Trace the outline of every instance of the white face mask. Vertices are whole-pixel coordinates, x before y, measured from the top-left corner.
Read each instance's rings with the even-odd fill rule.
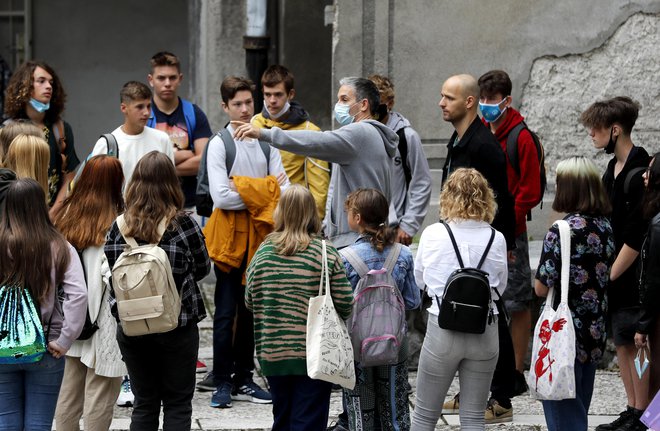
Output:
[[[279,118],[285,114],[290,110],[290,104],[288,100],[286,102],[284,106],[279,112],[275,114],[270,111],[267,107],[267,103],[264,99],[264,108],[268,114],[271,119],[275,120]]]

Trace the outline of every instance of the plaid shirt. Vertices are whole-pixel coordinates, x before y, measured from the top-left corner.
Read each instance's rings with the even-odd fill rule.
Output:
[[[210,263],[203,235],[197,223],[188,214],[183,214],[176,217],[176,222],[171,224],[165,232],[159,244],[161,248],[167,252],[171,266],[174,280],[181,297],[181,312],[179,318],[179,326],[184,326],[191,323],[195,324],[206,317],[205,306],[197,282],[206,276],[210,269]],[[107,235],[104,250],[111,269],[126,246],[126,243],[115,221]],[[113,315],[118,319],[114,290],[110,289],[110,303]],[[144,244],[144,241],[136,240],[140,244]]]

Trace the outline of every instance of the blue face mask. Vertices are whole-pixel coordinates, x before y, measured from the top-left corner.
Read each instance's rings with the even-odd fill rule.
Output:
[[[50,106],[49,102],[44,104],[33,98],[31,98],[29,102],[30,104],[37,112],[42,113],[48,110]]]
[[[506,109],[506,106],[504,109],[500,109],[500,105],[506,101],[506,97],[503,100],[496,104],[487,104],[479,102],[479,107],[481,111],[483,117],[488,123],[492,123],[498,120],[502,115]]]
[[[349,115],[350,108],[354,105],[347,105],[339,103],[335,103],[334,110],[335,118],[338,123],[343,126],[353,123],[355,116]]]

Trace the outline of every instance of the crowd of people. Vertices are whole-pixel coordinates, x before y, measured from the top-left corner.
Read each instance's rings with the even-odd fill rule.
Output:
[[[621,96],[593,103],[579,117],[597,149],[614,155],[603,176],[588,157],[572,157],[557,164],[553,210],[565,214],[571,233],[569,285],[561,285],[561,244],[556,223],[547,232],[533,286],[526,224],[530,210],[544,198],[543,148],[512,103],[512,82],[505,71],[491,70],[478,79],[466,74],[449,77],[441,86],[439,106],[443,120],[454,126],[442,175],[439,221],[420,231],[431,198],[431,175],[419,135],[404,116],[394,110],[394,83],[383,75],[340,79],[334,113],[339,129],[321,132],[295,97],[294,74],[282,65],[269,66],[262,74],[263,110],[255,115],[254,82],[242,76],[229,76],[222,81],[220,105],[230,121],[214,135],[202,109],[177,95],[183,76],[177,56],[161,51],[151,58],[147,82],[128,81],[119,92],[123,124],[101,136],[82,163],[77,155],[72,127],[62,119],[67,95],[54,69],[42,61],[29,61],[18,67],[7,86],[0,150],[0,286],[19,286],[34,299],[43,328],[46,352],[37,363],[0,363],[0,430],[42,429],[79,430],[108,430],[115,405],[132,405],[131,430],[157,430],[162,410],[163,430],[190,430],[194,389],[210,392],[209,406],[230,409],[236,400],[273,405],[273,430],[321,430],[327,428],[332,383],[308,377],[306,335],[308,304],[326,270],[336,313],[345,321],[352,317],[354,294],[366,274],[388,273],[404,309],[412,312],[427,304],[428,319],[420,354],[414,410],[410,410],[408,372],[410,354],[407,336],[396,342],[397,358],[378,366],[355,361],[356,386],[342,389],[343,411],[330,430],[433,430],[442,413],[459,412],[462,430],[483,430],[485,424],[512,421],[512,398],[529,390],[524,374],[531,334],[533,294],[543,298],[553,289],[556,308],[561,290],[566,288],[575,331],[575,398],[542,401],[549,430],[585,430],[596,370],[608,338],[613,338],[628,406],[613,423],[598,426],[598,431],[646,429],[639,418],[660,386],[660,344],[658,238],[660,234],[660,164],[630,138],[640,107],[632,98]],[[456,270],[465,266],[484,274],[488,300],[486,305],[453,303],[454,319],[461,320],[462,307],[484,308],[484,330],[468,331],[448,324],[449,293],[461,285]],[[156,248],[167,262],[163,284],[173,285],[176,313],[164,327],[170,297],[146,272],[136,281],[120,272],[130,251]],[[198,360],[199,322],[208,316],[198,283],[212,268],[215,275],[212,370]],[[650,351],[650,371],[638,373],[633,362],[639,349]],[[127,297],[129,283],[141,288],[143,278],[153,296]],[[445,402],[451,382],[458,372],[461,391]],[[255,353],[267,388],[255,383]],[[415,256],[408,247],[421,232]],[[209,371],[198,383],[196,373]],[[206,212],[199,203],[213,202]]]

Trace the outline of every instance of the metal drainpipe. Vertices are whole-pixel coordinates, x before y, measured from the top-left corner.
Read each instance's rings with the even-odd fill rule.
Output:
[[[263,105],[263,97],[260,82],[261,76],[268,64],[268,50],[270,42],[270,38],[267,34],[267,0],[246,0],[247,12],[247,29],[246,34],[243,39],[244,47],[246,51],[246,67],[249,78],[256,84],[256,89],[254,93],[255,100],[254,104],[255,114],[261,112]]]

